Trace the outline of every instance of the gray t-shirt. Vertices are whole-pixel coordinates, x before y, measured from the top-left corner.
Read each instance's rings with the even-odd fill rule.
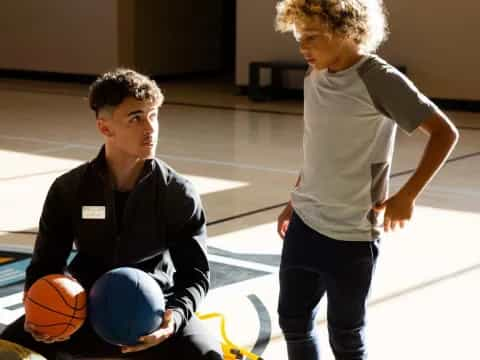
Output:
[[[304,84],[304,138],[303,142],[304,162],[299,186],[292,192],[292,203],[296,212],[307,225],[320,233],[337,240],[370,241],[379,237],[381,233],[381,225],[372,209],[373,205],[388,199],[388,183],[397,125],[410,135],[424,121],[440,110],[413,85],[403,74],[376,55],[367,55],[351,67],[341,72],[331,73],[326,70],[313,70],[306,76]]]

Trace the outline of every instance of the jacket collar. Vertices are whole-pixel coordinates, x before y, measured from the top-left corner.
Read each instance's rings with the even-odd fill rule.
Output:
[[[102,146],[98,154],[90,163],[92,168],[102,179],[107,180],[110,178],[107,164],[106,157],[105,145]],[[156,163],[155,159],[147,159],[144,163],[144,167],[138,179],[137,184],[143,180],[152,173],[153,173],[155,169]]]

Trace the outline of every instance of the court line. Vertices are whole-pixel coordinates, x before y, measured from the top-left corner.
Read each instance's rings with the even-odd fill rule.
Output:
[[[47,148],[38,150],[28,151],[29,154],[38,155],[48,154],[49,153],[56,152],[69,149],[70,148],[74,146],[67,144],[63,145],[60,145],[56,147]],[[22,138],[14,139],[12,136],[12,140],[17,140],[28,141],[33,142],[35,141],[26,140],[22,140]],[[19,153],[19,152],[24,153],[21,151],[14,151],[12,152]],[[0,136],[0,137],[9,138],[6,136]],[[36,142],[45,143],[42,141],[38,141]]]
[[[438,285],[444,281],[453,280],[461,276],[475,271],[480,270],[480,264],[475,264],[475,265],[456,271],[452,273],[441,276],[427,281],[404,289],[379,298],[375,300],[368,301],[368,308],[375,308],[375,306],[387,303],[392,300],[398,299],[404,296],[415,293],[417,291],[426,289],[433,286]],[[316,325],[323,325],[327,323],[327,319],[323,319],[316,321]],[[272,337],[271,340],[278,339],[283,335],[279,334]]]
[[[207,226],[211,226],[220,224],[229,221],[253,215],[282,207],[287,205],[288,203],[289,202],[285,202],[280,204],[270,206],[255,210],[247,212],[221,219],[216,220],[209,222],[207,222]]]
[[[256,113],[260,113],[276,115],[297,116],[304,116],[303,112],[279,111],[275,110],[261,109],[239,108],[232,106],[213,105],[203,104],[198,104],[172,101],[170,102],[166,101],[165,104],[169,105],[202,108],[206,108],[220,110],[236,111]],[[456,126],[457,129],[465,130],[480,131],[480,127],[460,126]]]
[[[17,230],[12,231],[6,230],[0,230],[0,236],[2,232],[3,233],[8,234],[25,235],[37,235],[38,233],[38,231],[25,231],[21,230],[17,231]],[[3,248],[3,245],[2,246]]]
[[[159,153],[156,155],[161,159],[165,159],[188,162],[237,168],[262,171],[295,175],[298,174],[298,170],[292,170],[268,167],[245,163],[235,163],[226,161],[222,161],[179,156]],[[25,141],[40,142],[66,146],[71,149],[77,148],[90,149],[98,149],[99,145],[93,145],[75,144],[60,142],[55,142],[46,140],[42,140],[34,138],[20,137],[15,137],[3,135],[0,135],[0,138]],[[448,163],[480,155],[480,151],[475,153],[468,154],[447,160]],[[392,178],[412,173],[416,170],[414,169],[409,169],[393,175]],[[0,180],[12,180],[15,178],[0,178]],[[24,175],[23,178],[28,177],[28,175]],[[30,176],[36,176],[34,174]]]
[[[389,294],[368,302],[368,307],[374,307],[381,304],[390,302],[390,301],[416,292],[437,285],[446,281],[453,280],[463,275],[480,270],[480,264],[475,264],[458,270],[420,283]],[[13,305],[16,303],[21,301],[21,292],[15,293],[6,297],[0,298],[0,308]],[[259,312],[256,308],[258,315],[264,314],[262,315],[268,314],[268,310],[266,308]],[[259,336],[257,340],[263,340],[263,342],[271,337]],[[259,347],[256,352],[261,354],[263,352],[259,351],[262,347],[262,343],[258,343]],[[223,257],[214,256],[222,259],[211,259],[215,262],[216,260],[223,260]],[[326,320],[322,320],[316,323],[321,324],[326,322]],[[263,324],[267,324],[268,322],[261,321]],[[251,262],[241,261],[243,263],[249,263]],[[249,300],[254,300],[250,297],[249,295]],[[228,259],[226,260],[230,261],[233,259]],[[260,264],[253,264],[256,266]],[[212,258],[212,255],[208,256]],[[224,261],[217,261],[222,262]]]
[[[29,152],[29,154],[38,155],[42,155],[60,151],[67,150],[73,147],[75,147],[71,145],[64,145],[62,146],[49,148],[41,150],[37,150],[32,152]]]
[[[210,160],[205,160],[192,158],[173,156],[165,154],[156,154],[161,158],[170,158],[179,160],[203,163],[207,163],[226,166],[237,167],[241,168],[246,167],[254,168],[257,170],[274,171],[292,174],[298,174],[298,171],[283,170],[279,169],[258,167],[259,166],[248,164],[241,164],[226,162],[221,162]],[[270,210],[276,209],[284,206],[288,203],[286,202],[279,204],[270,206],[220,219],[207,223],[207,226],[211,226],[215,225],[260,213]],[[0,138],[17,139],[27,141],[31,140],[39,142],[54,143],[60,145],[68,145],[72,147],[87,148],[89,149],[94,148],[98,148],[98,146],[93,145],[71,144],[59,142],[53,142],[34,138],[18,137],[13,137],[4,135],[0,135]],[[479,151],[474,153],[468,154],[452,158],[446,161],[445,165],[451,163],[469,158],[475,157],[480,155]],[[390,175],[391,179],[413,173],[417,169],[411,169],[403,171]],[[28,177],[27,175],[23,177]],[[9,231],[2,231],[5,232]]]
[[[77,94],[71,93],[69,93],[65,91],[61,92],[62,91],[50,91],[43,89],[32,90],[19,88],[13,88],[8,86],[8,85],[4,87],[0,82],[0,91],[11,92],[16,92],[32,94],[54,95],[71,97],[80,98],[85,98],[88,96],[84,95]],[[1,78],[0,78],[1,81],[3,79]]]
[[[60,169],[42,172],[20,175],[14,177],[10,177],[6,178],[0,177],[0,181],[11,181],[33,177],[40,176],[48,175],[56,173],[63,173],[69,170],[71,170],[71,168],[67,168],[69,169]]]
[[[433,286],[438,285],[446,281],[452,280],[472,272],[480,270],[480,264],[476,264],[429,280],[403,289],[398,291],[368,302],[368,308],[374,308],[378,305],[384,304],[396,299],[412,294],[420,290],[424,290]],[[4,309],[5,305],[10,306],[20,303],[23,296],[23,292],[18,292],[5,297],[0,298],[0,323],[7,324],[23,313],[23,309],[19,308],[14,311]],[[261,346],[256,349],[257,354],[260,349],[262,344],[268,339],[271,340],[279,338],[282,335],[281,334],[272,337],[262,336],[258,336],[258,340],[263,340],[262,343],[257,343]],[[256,304],[253,304],[258,314],[261,317],[269,316],[268,308],[257,309]],[[315,323],[321,325],[326,323],[327,319],[323,319]],[[248,296],[249,300],[254,303],[255,298],[251,298],[250,296],[257,296],[253,294]],[[268,325],[270,322],[265,318],[266,321],[261,321],[261,324]],[[229,288],[233,288],[234,283],[226,286]],[[211,294],[215,293],[217,289],[212,289]],[[264,335],[266,335],[266,328],[263,327]],[[218,288],[224,291],[224,288]],[[261,277],[269,277],[268,275]]]
[[[9,140],[15,140],[29,142],[34,142],[47,144],[58,145],[66,146],[69,145],[73,145],[70,143],[47,140],[37,138],[27,137],[18,136],[4,135],[0,135],[0,138],[3,138]]]
[[[245,163],[237,163],[222,161],[215,160],[201,159],[196,158],[175,156],[175,155],[158,154],[160,159],[168,159],[180,161],[191,162],[211,165],[215,165],[229,167],[270,172],[273,172],[287,174],[298,174],[298,170],[292,170],[276,168],[268,167]]]
[[[449,159],[446,161],[444,165],[470,158],[478,156],[480,156],[480,152],[476,152],[469,154],[463,155]],[[405,175],[412,174],[417,169],[411,169],[403,171],[394,174],[389,178],[394,178]]]
[[[422,290],[446,281],[455,279],[463,275],[476,271],[480,270],[480,264],[474,264],[474,265],[464,268],[442,276],[437,277],[421,283],[387,295],[371,301],[369,305],[373,306],[384,303],[389,301],[415,292],[419,290]]]
[[[270,210],[277,209],[286,206],[288,202],[283,203],[266,207],[256,210],[239,214],[222,219],[216,220],[206,224],[210,226],[220,224],[229,221],[238,219],[252,215]],[[460,161],[469,158],[480,156],[480,152],[475,152],[477,153],[468,154],[460,156],[447,160],[445,164]],[[391,179],[410,174],[414,173],[416,169],[412,169],[400,172],[391,175],[390,178]]]
[[[275,115],[296,116],[303,116],[303,113],[296,112],[282,111],[263,109],[255,109],[238,107],[225,105],[226,106],[220,105],[198,104],[182,102],[172,101],[166,101],[164,105],[177,106],[190,107],[199,108],[214,109],[216,110],[235,111],[253,113],[258,113]]]
[[[228,111],[236,111],[254,113],[260,113],[276,115],[295,116],[303,116],[303,113],[299,112],[280,111],[263,109],[240,108],[233,106],[212,105],[206,104],[199,104],[177,101],[167,101],[163,104],[171,106],[178,106],[191,107],[211,109],[223,110]],[[42,90],[33,91],[33,90],[18,89],[2,88],[0,85],[0,90],[15,92],[22,92],[34,94],[39,94],[59,95],[64,96],[86,98],[86,95],[72,94],[65,92],[58,92]],[[480,131],[480,128],[475,127],[463,126],[455,126],[459,129],[466,130]]]
[[[266,349],[270,342],[272,335],[272,319],[268,310],[265,305],[258,296],[254,294],[251,294],[246,297],[250,300],[256,311],[259,319],[259,332],[255,343],[251,351],[253,353],[260,356],[264,353]],[[257,359],[261,360],[262,358]]]
[[[260,213],[280,208],[286,206],[289,202],[284,202],[282,203],[242,213],[213,221],[207,222],[207,226],[212,226],[221,224],[230,221],[239,219]],[[475,152],[477,153],[468,154],[450,159],[445,162],[447,163],[451,163],[478,156],[480,156],[480,152]],[[406,175],[413,173],[417,169],[412,169],[400,172],[391,175],[390,178],[391,179]],[[9,231],[1,230],[0,228],[0,232],[15,234],[37,234],[37,232]]]
[[[19,292],[7,296],[1,297],[0,298],[0,308],[4,308],[15,305],[22,302],[23,296],[23,292]]]
[[[166,101],[163,105],[172,106],[179,106],[201,108],[221,110],[231,111],[235,111],[257,113],[262,113],[275,115],[296,116],[303,116],[303,113],[295,112],[281,111],[257,109],[243,108],[239,108],[232,106],[213,105],[205,104],[199,104],[177,101]],[[86,95],[73,94],[75,93],[49,91],[40,89],[35,91],[33,90],[14,88],[2,88],[0,85],[0,90],[12,92],[20,92],[34,94],[40,94],[55,95],[72,97],[79,98],[86,98]]]
[[[208,254],[209,261],[210,261],[227,265],[231,265],[234,266],[248,269],[255,270],[267,273],[273,273],[278,272],[279,268],[280,267],[267,265],[255,262],[245,260],[241,260],[212,254]]]
[[[298,174],[298,170],[293,170],[269,167],[245,163],[240,163],[224,161],[204,159],[166,154],[162,153],[155,154],[161,159],[191,162],[202,164],[230,167],[253,170],[290,174]],[[44,143],[67,146],[71,149],[79,148],[82,149],[99,149],[100,145],[94,145],[76,144],[54,141],[42,140],[35,138],[0,135],[0,138],[3,138],[11,140],[28,141],[40,143]]]

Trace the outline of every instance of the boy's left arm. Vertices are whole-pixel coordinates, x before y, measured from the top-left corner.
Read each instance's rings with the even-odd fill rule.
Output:
[[[459,135],[457,129],[443,113],[437,113],[423,122],[418,126],[422,132],[429,136],[429,140],[425,148],[422,158],[415,172],[398,192],[381,204],[377,205],[374,210],[379,212],[384,210],[384,231],[394,230],[398,227],[403,228],[407,222],[411,219],[416,199],[442,166],[457,143]]]

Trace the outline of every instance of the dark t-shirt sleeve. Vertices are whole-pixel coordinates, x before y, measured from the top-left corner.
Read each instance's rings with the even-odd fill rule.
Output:
[[[401,129],[410,134],[424,121],[440,111],[433,102],[420,92],[414,84],[408,78],[395,68],[387,63],[381,62],[374,58],[372,58],[363,65],[359,70],[359,74],[368,90],[370,96],[378,111],[397,123]]]

